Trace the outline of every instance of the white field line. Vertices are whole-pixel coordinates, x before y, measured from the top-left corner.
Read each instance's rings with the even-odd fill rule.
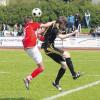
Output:
[[[0,74],[2,74],[11,73],[9,72],[0,71]]]
[[[98,74],[96,75],[87,75],[85,76],[96,77],[100,77],[100,75]]]
[[[86,75],[84,76],[96,77],[100,76],[100,74],[95,74],[97,73],[93,74],[88,74],[85,72],[81,72],[82,77],[83,76]],[[71,74],[67,74],[67,76],[71,76]]]
[[[85,74],[85,76],[90,77],[100,77],[100,74]],[[67,74],[67,76],[72,76],[69,74]],[[84,76],[83,74],[82,76]]]
[[[82,62],[92,62],[90,61],[94,62],[92,61],[100,62],[100,60],[94,59],[89,59],[83,60],[79,59],[75,61]],[[0,62],[15,62],[17,60],[10,60],[9,58],[4,60],[2,59],[0,59]],[[51,62],[47,59],[45,59],[44,62]],[[18,59],[17,61],[19,61]]]
[[[57,95],[56,95],[42,99],[43,100],[55,100],[60,97],[73,93],[87,88],[95,86],[99,84],[100,84],[100,80],[97,81],[92,83],[79,87],[78,88],[66,91],[63,92]]]
[[[99,77],[100,75],[100,74],[85,74],[85,76],[94,77]],[[0,71],[0,74],[8,74],[12,72],[10,72]],[[72,76],[70,74],[66,74],[68,76]],[[81,73],[84,74],[84,73],[85,72]],[[27,74],[29,74],[28,72]],[[82,74],[82,76],[83,76],[83,75]]]

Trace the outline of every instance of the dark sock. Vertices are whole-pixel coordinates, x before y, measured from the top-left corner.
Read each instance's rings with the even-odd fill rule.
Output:
[[[74,75],[75,77],[75,73],[73,64],[71,60],[71,58],[66,58],[66,62],[70,71],[73,77]]]
[[[55,81],[56,84],[59,84],[60,79],[62,78],[66,70],[65,69],[61,67],[58,72],[58,74]]]

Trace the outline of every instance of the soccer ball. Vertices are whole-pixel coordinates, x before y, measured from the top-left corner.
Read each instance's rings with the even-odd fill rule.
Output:
[[[34,8],[32,11],[32,16],[37,17],[41,17],[42,13],[41,9],[37,8]]]

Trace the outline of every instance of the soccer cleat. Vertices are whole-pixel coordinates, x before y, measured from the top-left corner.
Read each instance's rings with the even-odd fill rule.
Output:
[[[56,90],[62,91],[62,89],[60,85],[55,83],[54,81],[52,84],[52,85],[58,89]]]
[[[79,72],[75,73],[75,75],[73,77],[74,81],[75,80],[81,76],[80,72]]]
[[[29,86],[30,82],[27,78],[25,80],[24,78],[24,83],[27,90],[29,90]]]

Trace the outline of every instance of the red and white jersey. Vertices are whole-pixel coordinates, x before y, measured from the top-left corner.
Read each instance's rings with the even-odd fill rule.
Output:
[[[24,48],[31,48],[35,46],[37,42],[37,38],[36,31],[39,27],[40,29],[40,23],[34,22],[30,23],[27,23],[24,28],[24,32],[25,36],[23,40],[22,40]]]

